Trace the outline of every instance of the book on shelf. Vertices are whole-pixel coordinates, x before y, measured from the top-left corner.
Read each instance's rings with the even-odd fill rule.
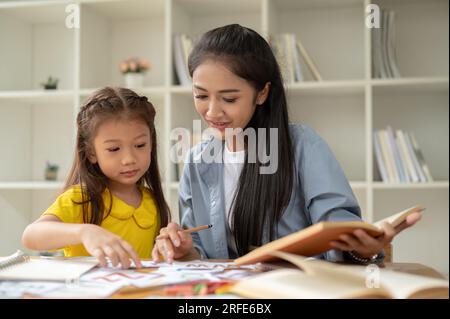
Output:
[[[304,60],[309,69],[313,76],[314,80],[318,81],[322,81],[322,78],[317,67],[315,63],[305,48],[300,40],[297,40],[297,48]]]
[[[304,63],[311,73],[312,78],[318,81],[323,80],[316,65],[306,49],[298,37],[292,33],[282,33],[284,34],[273,35],[269,38],[269,42],[280,68],[283,78],[286,83],[292,83],[304,81],[305,79],[304,69],[302,64]]]
[[[33,258],[18,250],[16,253],[6,258],[0,259],[0,280],[9,280],[13,281],[17,280],[36,281],[34,280],[45,281],[70,281],[79,279],[81,275],[85,273],[98,265],[98,260],[60,260],[40,258]]]
[[[272,256],[289,262],[298,268],[282,268],[262,273],[238,282],[230,288],[229,292],[248,298],[261,298],[274,299],[279,298],[326,299],[369,298],[404,299],[411,298],[448,298],[448,280],[411,274],[378,267],[374,265],[366,266],[355,266],[341,265],[321,260],[307,258],[290,253],[278,251],[271,251]]]
[[[384,130],[382,130],[376,133],[379,140],[379,142],[381,146],[382,157],[387,168],[388,175],[387,175],[389,179],[388,181],[395,182],[399,182],[398,175],[395,169],[395,165],[393,159],[393,155],[390,150],[387,134]]]
[[[176,76],[179,84],[183,86],[187,86],[191,85],[191,79],[189,74],[188,65],[188,57],[192,50],[193,46],[193,40],[188,36],[184,34],[178,34],[174,36],[173,45],[173,56]]]
[[[415,183],[419,182],[419,178],[417,174],[406,144],[404,135],[403,131],[399,130],[396,130],[396,135],[397,137],[396,142],[398,143],[400,150],[401,155],[402,153],[402,162],[406,165],[408,174],[410,177],[411,182]]]
[[[383,181],[388,180],[388,175],[387,168],[384,161],[380,143],[379,138],[377,138],[377,132],[374,132],[373,137],[374,148],[375,152],[376,160],[379,166],[379,170]]]
[[[390,148],[391,148],[395,164],[396,172],[398,173],[398,177],[400,182],[405,183],[409,182],[409,179],[406,173],[404,165],[402,163],[398,146],[396,142],[395,137],[393,130],[391,126],[387,126],[386,130],[389,142]]]
[[[407,217],[413,213],[417,212],[421,213],[424,209],[420,204],[412,207],[372,224],[362,221],[342,221],[338,222],[326,221],[320,222],[304,229],[268,243],[251,251],[245,255],[238,258],[234,262],[239,265],[268,261],[277,258],[270,254],[274,251],[282,251],[304,256],[315,256],[334,248],[330,245],[330,241],[339,240],[339,236],[346,234],[352,234],[355,229],[362,229],[372,236],[379,236],[383,234],[382,226],[384,222],[390,223],[394,228],[405,222]]]
[[[389,126],[384,130],[380,130],[373,132],[375,159],[383,182],[388,183],[405,183],[432,182],[433,178],[426,162],[423,154],[413,133],[405,132],[401,130],[394,130]]]
[[[419,167],[422,171],[427,182],[432,182],[433,180],[428,166],[426,162],[425,161],[423,154],[418,144],[414,134],[413,132],[410,132],[410,137],[414,151],[414,153],[418,161]]]
[[[396,46],[396,27],[395,20],[396,15],[394,10],[381,10],[380,19],[380,28],[372,28],[371,38],[372,48],[372,70],[374,78],[396,78],[401,77],[397,61]]]

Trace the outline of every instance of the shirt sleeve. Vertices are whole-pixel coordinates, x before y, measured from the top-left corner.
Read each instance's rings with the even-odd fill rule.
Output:
[[[181,221],[181,225],[185,228],[192,228],[197,226],[193,212],[192,203],[191,186],[189,172],[189,164],[185,164],[182,176],[180,180],[179,193],[179,212]],[[203,260],[208,258],[206,253],[202,246],[200,238],[197,232],[191,233],[193,241],[193,247],[197,250]]]
[[[59,196],[55,201],[41,216],[52,215],[58,217],[62,222],[69,223],[83,223],[82,205],[75,203],[77,202],[81,202],[81,191],[71,188]]]
[[[305,202],[305,208],[312,224],[324,221],[338,221],[361,220],[361,211],[356,198],[342,169],[339,163],[326,143],[321,137],[314,133],[309,141],[304,141],[305,144],[302,156],[302,160],[299,166],[299,179],[302,184]],[[334,249],[327,252],[319,257],[332,261],[343,261],[345,258],[340,250]]]

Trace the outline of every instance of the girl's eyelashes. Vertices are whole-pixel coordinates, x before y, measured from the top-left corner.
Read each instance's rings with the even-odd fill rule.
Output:
[[[146,143],[142,143],[135,146],[138,148],[142,148],[146,146]]]
[[[107,148],[107,151],[112,152],[116,152],[120,150],[120,147],[110,147],[112,148]],[[148,144],[146,143],[141,143],[134,146],[137,148],[142,148],[146,146]]]
[[[116,152],[121,148],[117,147],[114,147],[106,149],[110,152]]]

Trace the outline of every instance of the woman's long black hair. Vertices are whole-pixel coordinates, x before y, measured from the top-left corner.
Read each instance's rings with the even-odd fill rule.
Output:
[[[254,128],[257,133],[259,127],[266,129],[266,149],[270,150],[269,135],[270,128],[278,128],[278,170],[272,174],[260,174],[260,167],[264,165],[258,160],[254,163],[248,163],[247,156],[238,182],[230,216],[238,254],[242,255],[248,252],[252,246],[260,246],[263,242],[263,233],[268,232],[271,241],[276,233],[277,224],[290,199],[294,180],[293,151],[289,128],[287,104],[280,68],[267,41],[256,32],[237,24],[233,24],[211,30],[203,35],[190,54],[188,64],[191,77],[197,67],[207,60],[218,60],[236,75],[248,81],[258,92],[262,90],[266,83],[270,82],[270,90],[267,98],[263,105],[257,107],[253,116],[246,128]]]

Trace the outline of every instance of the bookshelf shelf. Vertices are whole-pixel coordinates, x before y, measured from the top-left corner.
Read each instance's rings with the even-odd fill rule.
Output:
[[[32,104],[45,103],[66,103],[70,104],[73,102],[74,94],[75,94],[73,90],[57,90],[53,91],[33,90],[24,91],[22,90],[15,91],[0,91],[0,102],[4,102],[13,101],[21,104],[24,103]]]
[[[343,94],[364,93],[366,82],[363,80],[337,80],[335,81],[311,81],[299,82],[292,84],[286,85],[288,92],[304,94]]]
[[[149,87],[145,87],[137,89],[132,89],[136,92],[140,94],[147,95],[151,97],[159,97],[159,98],[163,97],[166,91],[164,86],[151,86]],[[88,96],[93,93],[96,89],[97,88],[93,88],[89,89],[83,89],[79,90],[79,92],[80,96],[84,98]]]
[[[420,78],[410,78],[388,79],[375,79],[371,80],[372,86],[377,92],[382,91],[386,93],[394,92],[410,92],[439,93],[443,93],[448,92],[449,84],[449,77],[422,77]]]
[[[421,183],[406,183],[408,184],[402,183],[395,183],[397,184],[392,183],[374,182],[373,184],[373,188],[376,189],[388,190],[389,189],[401,189],[405,190],[414,189],[448,189],[449,187],[449,182],[447,181],[435,181],[437,182]]]
[[[56,182],[44,181],[35,181],[21,182],[17,181],[19,182],[0,182],[0,190],[58,190],[62,188],[63,186],[63,182],[59,182],[55,181]]]
[[[192,88],[187,86],[186,86],[175,85],[170,87],[170,92],[174,94],[183,95],[187,95],[192,94]]]
[[[312,57],[323,79],[315,82],[305,65],[305,81],[286,85],[291,122],[306,124],[318,132],[327,142],[339,161],[361,206],[364,218],[372,222],[416,203],[424,203],[431,218],[424,220],[424,226],[404,236],[426,236],[432,228],[436,250],[447,251],[449,199],[449,148],[448,0],[248,0],[213,1],[195,0],[56,0],[0,2],[0,42],[7,44],[0,48],[0,61],[8,61],[0,65],[0,147],[11,151],[2,154],[0,169],[0,212],[7,211],[16,215],[15,230],[5,228],[6,223],[0,222],[0,254],[8,255],[13,248],[20,247],[20,235],[24,227],[54,200],[54,195],[62,186],[62,182],[41,182],[46,159],[58,163],[60,167],[58,178],[64,178],[72,162],[75,116],[80,105],[96,88],[108,85],[121,86],[125,84],[117,64],[131,56],[146,57],[153,67],[145,74],[144,87],[135,91],[147,96],[157,109],[158,155],[164,187],[174,220],[178,220],[178,186],[175,170],[167,155],[173,142],[169,140],[171,130],[176,127],[192,128],[192,121],[200,118],[194,109],[191,87],[177,85],[173,63],[173,36],[179,34],[195,36],[215,27],[231,23],[238,23],[260,32],[265,37],[281,33],[294,33]],[[372,134],[374,130],[384,129],[387,125],[415,133],[435,182],[419,184],[386,184],[380,181],[373,149]],[[370,30],[364,27],[365,8],[370,2],[398,12],[396,23],[397,59],[402,77],[394,79],[372,79]],[[410,248],[406,240],[400,240],[394,249],[405,252],[401,258],[423,262],[448,274],[448,253],[437,254]],[[74,3],[80,7],[81,29],[65,28],[65,6]],[[40,85],[49,75],[58,77],[61,84],[56,92],[43,91]]]

